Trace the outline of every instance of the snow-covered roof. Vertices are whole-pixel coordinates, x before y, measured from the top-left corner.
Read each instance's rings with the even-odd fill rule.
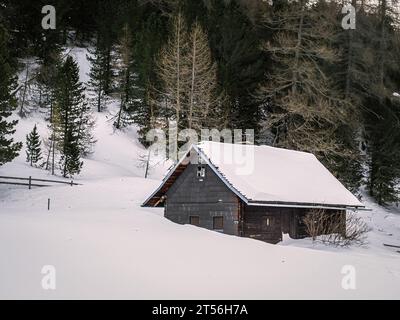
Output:
[[[362,203],[335,178],[313,154],[267,146],[258,146],[242,144],[233,144],[213,142],[202,142],[197,146],[233,187],[245,196],[247,200],[254,202],[267,202],[300,203],[363,207]]]
[[[297,207],[314,207],[318,206],[325,207],[339,207],[364,208],[363,204],[335,178],[313,154],[267,146],[258,146],[242,144],[234,144],[206,141],[192,147],[205,161],[232,191],[236,193],[243,201],[250,205],[263,205],[284,206],[293,205]],[[179,162],[166,177],[161,185],[149,199],[162,187],[181,162]]]

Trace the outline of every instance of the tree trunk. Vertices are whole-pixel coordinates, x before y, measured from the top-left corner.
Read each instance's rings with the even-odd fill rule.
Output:
[[[127,89],[129,76],[128,71],[129,70],[125,69],[124,74],[125,83],[124,88],[121,92],[120,99],[121,101],[117,119],[115,127],[119,130],[121,126],[121,122],[122,112],[127,102],[128,98],[128,94]]]
[[[181,41],[181,20],[182,18],[180,14],[178,16],[177,41],[176,55],[177,67],[177,71],[176,75],[177,75],[176,96],[176,117],[177,127],[179,128],[180,115],[181,107],[180,95],[181,87],[180,89],[181,84],[180,82],[181,64],[180,66],[181,61],[180,57],[181,53],[180,51]]]
[[[353,65],[353,46],[354,30],[350,29],[348,31],[347,29],[348,35],[348,43],[347,64],[346,78],[345,91],[345,99],[349,101],[350,96],[351,84],[352,86],[351,80],[351,76]],[[354,7],[356,1],[354,0],[353,1],[353,5]]]
[[[385,19],[386,21],[387,0],[381,0],[380,11],[381,19],[380,23],[381,25],[380,36],[379,59],[379,85],[380,89],[379,96],[379,100],[382,104],[383,99],[383,95],[385,90],[384,85],[384,68],[386,44],[385,37]]]
[[[107,46],[106,59],[106,71],[104,87],[104,91],[107,96],[110,92],[110,82],[111,64],[111,50],[110,45]]]
[[[54,175],[55,163],[55,135],[53,132],[52,150],[51,148],[52,152],[52,169],[51,174]]]
[[[121,103],[117,118],[116,125],[114,126],[118,129],[120,129],[121,113],[122,115],[123,103],[121,99]]]
[[[66,173],[67,159],[66,152],[67,144],[69,143],[68,138],[68,124],[69,126],[68,119],[68,108],[65,108],[65,112],[64,129],[63,153],[64,157],[63,174],[64,177],[66,177]],[[67,101],[66,106],[68,106],[70,105],[69,101]]]
[[[149,149],[146,163],[145,176],[145,178],[147,178],[149,169],[150,153],[150,150]]]
[[[196,55],[196,46],[197,42],[196,35],[197,37],[197,33],[195,30],[194,34],[194,38],[192,40],[192,47],[193,45],[192,52],[192,65],[191,82],[190,101],[189,109],[188,126],[190,130],[192,128],[193,118],[193,111],[194,105],[193,107],[194,99],[194,95],[195,75]]]
[[[98,113],[99,112],[101,112],[101,84],[100,87],[98,91],[97,104]]]
[[[24,109],[26,97],[27,88],[28,84],[29,72],[29,61],[26,66],[26,75],[24,83],[24,87],[22,95],[22,99],[20,109],[19,115],[22,117],[24,117],[25,116]]]
[[[292,82],[292,94],[296,94],[297,89],[298,73],[299,65],[300,53],[302,41],[303,29],[304,17],[305,5],[303,1],[301,1],[301,13],[299,22],[299,26],[297,36],[297,41],[295,54],[294,67]]]

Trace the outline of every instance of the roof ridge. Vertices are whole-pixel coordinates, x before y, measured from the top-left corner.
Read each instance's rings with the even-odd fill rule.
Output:
[[[261,148],[266,148],[278,150],[281,150],[285,152],[300,153],[310,155],[315,157],[315,156],[312,152],[308,151],[297,150],[285,148],[283,147],[278,147],[265,144],[259,144],[261,145],[253,144],[246,144],[231,142],[205,141],[204,140],[199,142],[196,146],[198,146],[200,149],[202,144],[211,144],[209,143],[223,145],[223,144],[227,145],[240,146],[250,147]]]

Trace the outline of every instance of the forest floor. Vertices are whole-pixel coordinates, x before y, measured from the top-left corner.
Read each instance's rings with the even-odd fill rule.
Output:
[[[60,185],[44,188],[29,188],[22,186],[0,185],[0,299],[55,299],[105,298],[114,299],[317,299],[398,299],[400,295],[400,250],[383,244],[400,245],[400,209],[380,207],[365,195],[363,201],[372,211],[358,212],[371,228],[366,245],[362,247],[336,248],[314,243],[309,239],[293,240],[286,237],[282,243],[274,245],[255,240],[226,235],[188,225],[178,225],[164,218],[162,209],[142,208],[141,203],[158,185],[169,164],[161,162],[151,170],[149,179],[144,178],[144,168],[140,166],[140,157],[145,151],[138,141],[135,128],[114,132],[111,119],[113,112],[112,106],[109,111],[96,115],[95,137],[97,141],[93,154],[84,160],[83,171],[75,180],[83,185],[73,187]],[[25,151],[21,150],[20,156],[13,161],[0,167],[0,175],[54,179],[47,171],[30,167],[25,161]],[[40,135],[46,136],[47,128],[42,116],[35,114],[18,122],[16,134],[16,141],[25,141],[25,136],[37,123]],[[42,267],[51,265],[56,272],[56,290],[45,290],[42,286]],[[87,71],[84,50],[78,48],[73,51],[80,65],[83,81]],[[353,286],[348,287],[348,270],[354,270]],[[50,210],[46,207],[49,198],[51,202]]]

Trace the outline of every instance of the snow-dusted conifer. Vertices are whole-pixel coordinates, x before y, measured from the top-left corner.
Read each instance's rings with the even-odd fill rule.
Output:
[[[42,159],[41,152],[41,142],[40,137],[37,131],[37,126],[35,125],[33,129],[26,137],[26,156],[27,156],[26,160],[31,166],[35,165]]]

